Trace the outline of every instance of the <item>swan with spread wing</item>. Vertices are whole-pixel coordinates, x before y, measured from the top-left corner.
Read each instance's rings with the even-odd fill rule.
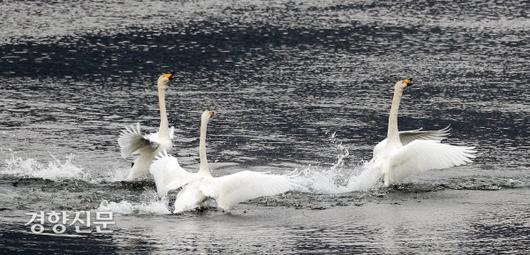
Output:
[[[449,145],[440,143],[447,136],[449,131],[448,127],[440,130],[430,131],[415,130],[398,132],[398,123],[397,119],[399,106],[403,92],[406,88],[412,84],[412,78],[396,82],[389,116],[387,138],[378,144],[374,149],[373,157],[371,161],[377,169],[382,170],[384,185],[388,186],[399,181],[408,176],[434,169],[440,169],[467,164],[474,158],[474,147]]]
[[[204,111],[201,118],[199,153],[200,158],[199,169],[198,173],[190,173],[180,167],[177,160],[173,157],[164,152],[155,160],[151,167],[150,172],[154,177],[158,192],[160,196],[165,196],[169,190],[183,188],[176,196],[174,213],[179,213],[201,207],[208,198],[214,198],[218,207],[226,211],[238,203],[255,198],[265,196],[272,196],[286,192],[294,188],[288,176],[249,171],[243,171],[232,174],[219,177],[213,177],[210,172],[206,154],[206,141],[207,125],[214,112],[208,111]]]
[[[124,158],[132,156],[138,156],[135,160],[126,178],[128,180],[132,180],[146,175],[152,162],[157,154],[162,151],[169,150],[172,146],[172,142],[174,130],[174,127],[169,128],[165,102],[165,92],[174,76],[172,73],[164,73],[159,78],[157,82],[160,114],[160,126],[158,132],[150,134],[143,134],[140,128],[140,124],[133,125],[122,130],[118,139],[118,143],[120,147],[121,156]]]

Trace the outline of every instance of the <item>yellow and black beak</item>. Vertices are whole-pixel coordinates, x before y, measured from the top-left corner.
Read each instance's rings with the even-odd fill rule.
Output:
[[[215,116],[215,112],[213,111],[209,111],[209,117],[212,118]]]
[[[169,80],[172,80],[174,78],[174,74],[171,72],[169,73],[164,73],[163,76]]]
[[[402,81],[403,83],[405,88],[412,85],[412,78],[408,78],[410,79],[406,79]]]

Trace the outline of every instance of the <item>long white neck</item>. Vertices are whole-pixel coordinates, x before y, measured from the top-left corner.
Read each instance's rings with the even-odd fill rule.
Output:
[[[403,90],[400,86],[395,86],[395,88],[390,111],[388,123],[387,144],[399,144],[401,143],[399,138],[398,129],[398,112],[401,98]]]
[[[201,119],[200,134],[199,155],[200,157],[199,172],[198,172],[200,175],[211,176],[211,174],[209,170],[208,162],[206,152],[206,143],[207,127],[208,119],[203,118]]]
[[[168,119],[166,110],[165,97],[165,89],[160,86],[158,88],[159,105],[160,113],[160,123],[159,134],[159,138],[162,139],[170,140],[169,130],[168,123]]]

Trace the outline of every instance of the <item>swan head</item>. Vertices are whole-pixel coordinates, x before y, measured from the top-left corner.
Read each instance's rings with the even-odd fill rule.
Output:
[[[204,122],[206,122],[215,115],[215,112],[211,111],[205,111],[202,113],[201,120]]]
[[[398,81],[395,86],[400,88],[403,89],[403,90],[412,85],[412,78],[408,78],[408,79]]]
[[[169,85],[170,81],[174,78],[174,74],[171,72],[167,73],[163,73],[158,79],[157,83],[159,88],[166,89]]]

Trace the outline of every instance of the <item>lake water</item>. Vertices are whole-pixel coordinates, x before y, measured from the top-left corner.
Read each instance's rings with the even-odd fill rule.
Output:
[[[530,248],[530,162],[529,158],[530,88],[530,4],[526,1],[503,3],[492,1],[445,2],[441,1],[274,1],[107,1],[103,2],[9,1],[0,2],[0,141],[0,247],[1,253],[38,251],[108,253],[272,253],[276,254],[337,253],[451,253],[474,254],[507,252],[525,254]],[[170,70],[177,75],[167,92],[169,118],[177,133],[173,152],[186,169],[198,168],[198,129],[200,112],[209,109],[218,113],[209,125],[208,156],[215,176],[249,169],[284,174],[297,170],[308,189],[242,203],[229,213],[213,210],[172,215],[156,197],[154,183],[148,179],[130,183],[122,181],[132,161],[120,158],[117,138],[123,126],[138,122],[154,131],[159,123],[156,90],[156,77]],[[448,144],[477,146],[477,159],[467,166],[427,172],[388,189],[377,185],[366,192],[360,185],[346,185],[356,180],[376,143],[385,138],[393,84],[399,79],[414,77],[414,85],[405,91],[400,109],[399,129],[437,129],[452,125]],[[110,234],[77,234],[69,227],[65,234],[33,234],[25,223],[32,218],[25,213],[59,211],[73,212],[101,209],[105,202],[116,218]]]

